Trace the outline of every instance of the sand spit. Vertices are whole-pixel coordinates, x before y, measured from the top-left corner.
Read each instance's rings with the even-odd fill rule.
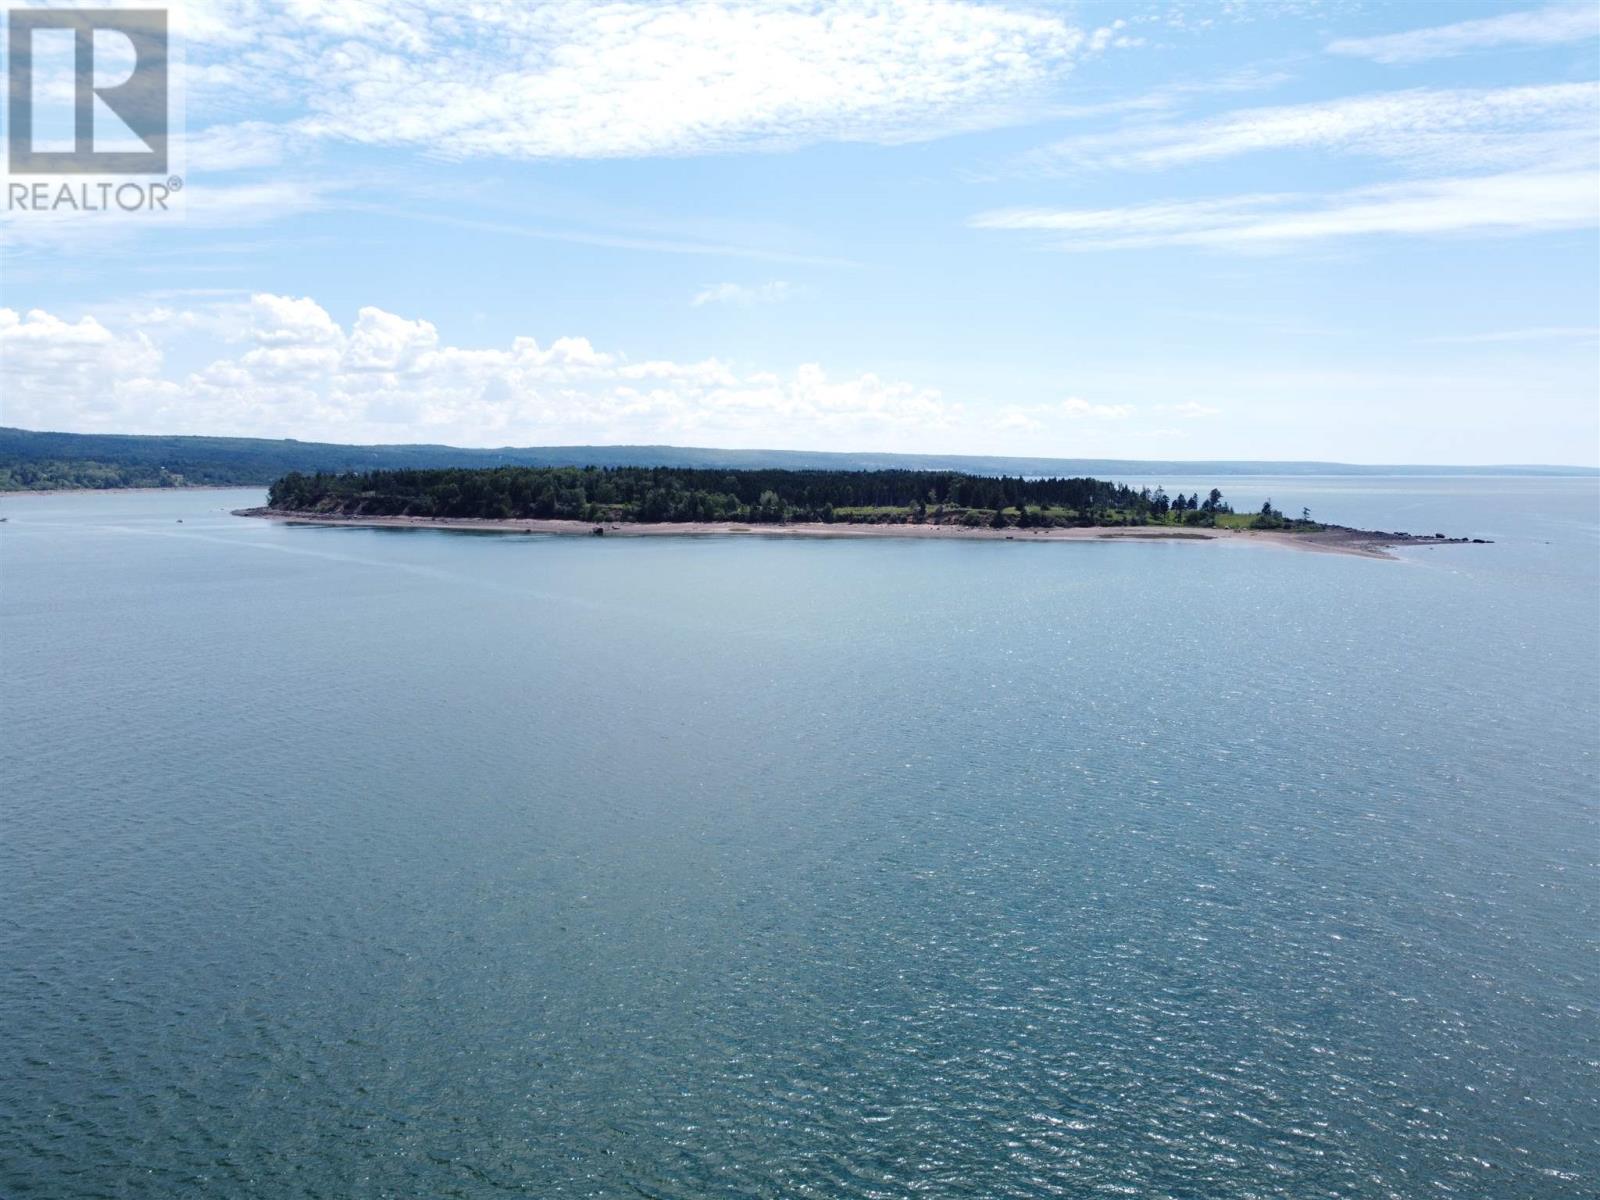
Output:
[[[1336,527],[1308,533],[1266,530],[1164,528],[1147,526],[1021,529],[1001,530],[950,525],[912,524],[795,523],[778,525],[752,525],[718,522],[651,523],[596,523],[553,519],[516,519],[512,520],[323,515],[261,507],[235,510],[236,515],[300,524],[405,529],[435,529],[494,533],[593,536],[599,531],[613,537],[670,536],[735,536],[837,538],[911,538],[961,540],[1005,540],[1018,542],[1159,541],[1243,543],[1392,560],[1389,548],[1466,543],[1471,539],[1428,537]]]

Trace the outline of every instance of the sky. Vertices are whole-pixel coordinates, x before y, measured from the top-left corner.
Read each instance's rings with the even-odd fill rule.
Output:
[[[1333,460],[1365,463],[1600,464],[1600,5],[1285,0],[1033,4],[955,0],[632,3],[199,0],[170,9],[182,129],[172,161],[184,184],[177,211],[139,214],[0,212],[0,423],[34,429],[493,445],[609,443],[1171,459]]]

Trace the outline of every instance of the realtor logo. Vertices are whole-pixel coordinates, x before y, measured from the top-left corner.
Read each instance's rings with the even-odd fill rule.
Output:
[[[169,66],[167,12],[155,9],[14,9],[9,10],[7,128],[9,170],[13,175],[64,174],[124,175],[165,173],[168,168],[169,106]],[[40,97],[65,99],[69,82],[72,105],[71,149],[36,149],[46,138],[35,122]],[[35,47],[49,39],[64,46],[70,33],[71,57],[49,56],[70,63],[70,80],[65,70],[35,72],[35,64],[43,60]],[[132,43],[132,73],[126,70],[126,43]],[[129,131],[145,149],[126,149]],[[118,149],[98,149],[107,142],[121,143]],[[103,60],[97,73],[97,49]]]

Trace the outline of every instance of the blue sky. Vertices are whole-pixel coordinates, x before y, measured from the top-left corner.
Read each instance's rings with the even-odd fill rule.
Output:
[[[1334,459],[1359,462],[1600,463],[1600,17],[1594,4],[1366,3],[1016,4],[929,0],[866,4],[422,4],[401,0],[260,4],[241,1],[175,7],[185,114],[183,212],[127,218],[5,213],[0,291],[0,421],[31,428],[485,445],[618,442],[1159,458]]]

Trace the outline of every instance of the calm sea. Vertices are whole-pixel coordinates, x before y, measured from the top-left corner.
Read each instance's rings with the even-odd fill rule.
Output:
[[[1398,563],[1234,545],[567,538],[286,527],[228,516],[260,492],[81,495],[0,500],[0,1197],[84,1197],[1578,1197],[1600,1177],[1600,484],[1593,479],[1156,480],[1358,524],[1495,538],[1495,544],[1408,551]]]

